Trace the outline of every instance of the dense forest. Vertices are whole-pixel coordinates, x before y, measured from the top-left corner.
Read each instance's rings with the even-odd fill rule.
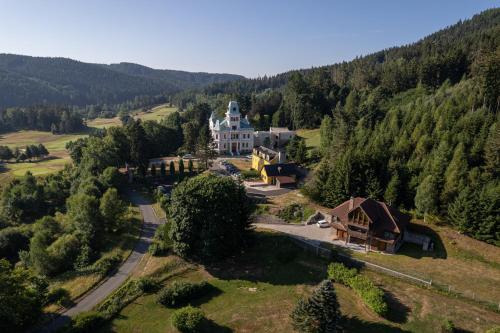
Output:
[[[34,104],[58,104],[83,106],[97,104],[118,104],[141,95],[169,95],[185,89],[201,87],[213,83],[241,79],[243,76],[227,74],[193,73],[180,71],[164,70],[158,70],[130,63],[124,63],[108,65],[86,63],[64,58],[52,58],[36,57],[8,54],[0,54],[0,108],[12,106],[28,106]]]
[[[64,133],[72,133],[82,131],[85,127],[82,118],[79,114],[68,108],[64,107],[40,105],[38,106],[10,108],[4,110],[0,110],[0,133],[9,131],[26,130],[31,130],[50,131],[55,134]]]
[[[229,99],[238,99],[243,113],[248,115],[255,128],[264,129],[271,125],[288,127],[294,129],[321,127],[321,148],[310,152],[311,157],[321,156],[321,161],[304,189],[313,199],[329,207],[333,207],[351,196],[367,196],[387,201],[398,207],[412,209],[420,216],[439,216],[459,230],[481,240],[500,244],[500,179],[500,126],[498,112],[500,105],[500,9],[491,9],[426,37],[416,43],[400,47],[395,47],[339,64],[285,73],[276,76],[214,84],[200,90],[185,91],[174,96],[171,101],[179,105],[207,103],[220,112]]]

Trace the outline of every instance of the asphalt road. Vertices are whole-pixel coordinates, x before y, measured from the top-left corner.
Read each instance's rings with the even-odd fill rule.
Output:
[[[74,306],[68,309],[43,328],[33,331],[42,333],[52,332],[70,321],[70,318],[82,312],[88,311],[105,299],[111,293],[123,283],[138,264],[146,253],[154,235],[156,228],[162,221],[156,217],[150,201],[137,192],[130,192],[130,199],[133,204],[139,207],[144,222],[141,236],[130,255],[117,271],[103,283],[93,290],[86,294],[81,298],[77,300]]]

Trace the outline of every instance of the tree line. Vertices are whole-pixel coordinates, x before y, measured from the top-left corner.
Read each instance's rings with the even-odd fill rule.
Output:
[[[39,144],[37,145],[29,145],[22,149],[17,147],[13,150],[7,146],[0,146],[0,161],[6,161],[14,159],[18,162],[21,161],[30,160],[34,158],[37,159],[42,159],[48,156],[49,152],[43,144]]]
[[[42,105],[38,106],[10,108],[4,110],[0,109],[0,132],[24,130],[31,130],[50,131],[55,134],[66,133],[72,133],[84,130],[85,126],[80,115],[72,111],[66,107]]]

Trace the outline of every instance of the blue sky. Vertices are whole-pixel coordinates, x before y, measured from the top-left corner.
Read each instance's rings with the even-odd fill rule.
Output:
[[[111,63],[123,61],[134,62],[156,68],[195,71],[236,73],[251,77],[280,73],[287,70],[335,63],[385,48],[413,42],[431,33],[489,8],[498,7],[500,1],[476,0],[368,0],[322,1],[318,0],[288,1],[192,0],[164,1],[154,0],[0,0],[0,53],[12,53],[39,56],[63,56],[87,62]]]

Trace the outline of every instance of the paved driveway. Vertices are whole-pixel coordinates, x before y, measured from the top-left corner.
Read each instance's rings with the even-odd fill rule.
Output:
[[[338,240],[333,240],[331,233],[332,228],[320,228],[315,224],[308,225],[296,224],[282,224],[260,223],[254,223],[254,225],[260,228],[268,229],[282,232],[312,244],[317,245],[321,242],[331,243],[337,246],[348,248],[354,251],[365,252],[364,246],[350,243],[346,244],[344,241]]]
[[[82,312],[88,311],[105,299],[108,295],[120,286],[128,277],[133,270],[139,263],[146,253],[154,235],[156,229],[161,221],[155,214],[150,201],[136,192],[130,192],[130,198],[132,203],[139,207],[144,222],[141,236],[130,255],[117,271],[104,282],[95,289],[91,291],[78,300],[75,305],[64,312],[45,327],[33,332],[51,332],[61,327],[65,324],[70,321],[70,318]]]

